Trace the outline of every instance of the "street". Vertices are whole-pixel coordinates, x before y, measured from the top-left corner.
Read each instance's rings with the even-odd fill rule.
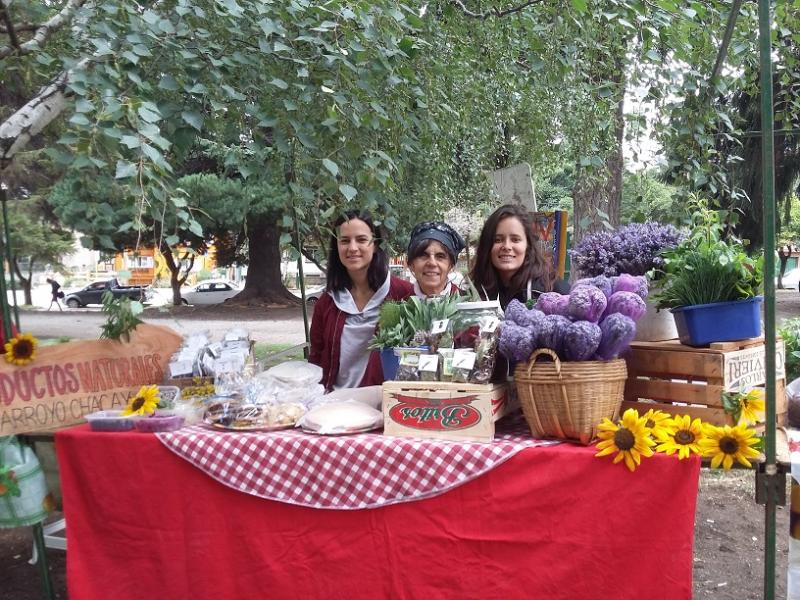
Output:
[[[240,310],[233,312],[220,309],[220,318],[194,317],[173,317],[165,313],[156,317],[146,316],[142,319],[147,323],[169,327],[184,337],[191,332],[207,331],[212,339],[219,340],[229,330],[234,327],[244,327],[254,341],[276,344],[298,344],[305,341],[302,315],[299,309],[274,309],[267,312],[262,319],[251,314],[243,317]],[[107,317],[97,309],[66,309],[62,311],[46,311],[20,310],[21,330],[40,338],[98,339],[100,335],[101,327]]]

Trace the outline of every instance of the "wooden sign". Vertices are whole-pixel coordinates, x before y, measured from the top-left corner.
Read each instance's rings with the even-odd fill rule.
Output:
[[[763,344],[724,354],[724,383],[726,391],[745,391],[752,387],[764,384],[766,379],[765,348]],[[785,346],[783,340],[777,340],[775,353],[776,379],[785,379]]]
[[[10,365],[0,356],[0,436],[58,429],[82,422],[84,415],[99,410],[122,409],[142,385],[159,384],[164,380],[167,365],[171,356],[181,346],[181,336],[166,327],[142,324],[132,333],[130,342],[120,342],[111,340],[77,341],[38,348],[34,362],[21,366]]]

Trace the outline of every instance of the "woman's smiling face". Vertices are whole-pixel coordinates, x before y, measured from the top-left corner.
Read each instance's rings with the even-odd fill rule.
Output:
[[[374,253],[374,235],[368,224],[356,217],[341,224],[338,231],[337,242],[339,258],[346,269],[351,275],[356,272],[369,269]]]
[[[453,266],[448,252],[443,244],[432,239],[428,244],[423,253],[412,260],[409,265],[422,292],[429,296],[437,295],[443,291],[448,282],[448,275]]]
[[[495,231],[494,242],[491,251],[491,261],[502,283],[507,284],[524,263],[528,246],[527,239],[523,223],[516,217],[507,217],[499,222]]]

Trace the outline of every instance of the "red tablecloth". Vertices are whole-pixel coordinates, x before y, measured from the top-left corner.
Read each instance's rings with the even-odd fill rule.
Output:
[[[555,442],[533,439],[522,417],[506,422],[493,443],[396,438],[374,433],[366,433],[350,436],[313,436],[295,429],[268,433],[219,432],[199,425],[157,435],[161,442],[172,451],[218,481],[236,490],[264,498],[313,508],[348,509],[372,508],[431,497],[440,494],[482,475],[526,448],[551,445]]]
[[[333,511],[300,507],[250,496],[223,486],[171,453],[152,434],[94,434],[84,426],[60,432],[56,437],[68,529],[67,578],[70,600],[295,598],[352,599],[595,599],[599,598],[680,600],[691,598],[693,524],[700,462],[661,455],[645,460],[636,473],[593,456],[595,449],[563,445],[525,450],[483,476],[434,498],[369,510]]]

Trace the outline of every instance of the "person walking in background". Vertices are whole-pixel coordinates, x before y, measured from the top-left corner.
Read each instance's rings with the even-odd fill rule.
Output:
[[[59,299],[64,297],[64,293],[60,291],[61,286],[58,282],[53,279],[47,278],[46,282],[50,284],[52,297],[51,302],[48,308],[48,312],[52,308],[53,302],[58,306],[59,310],[64,311],[60,303]]]

